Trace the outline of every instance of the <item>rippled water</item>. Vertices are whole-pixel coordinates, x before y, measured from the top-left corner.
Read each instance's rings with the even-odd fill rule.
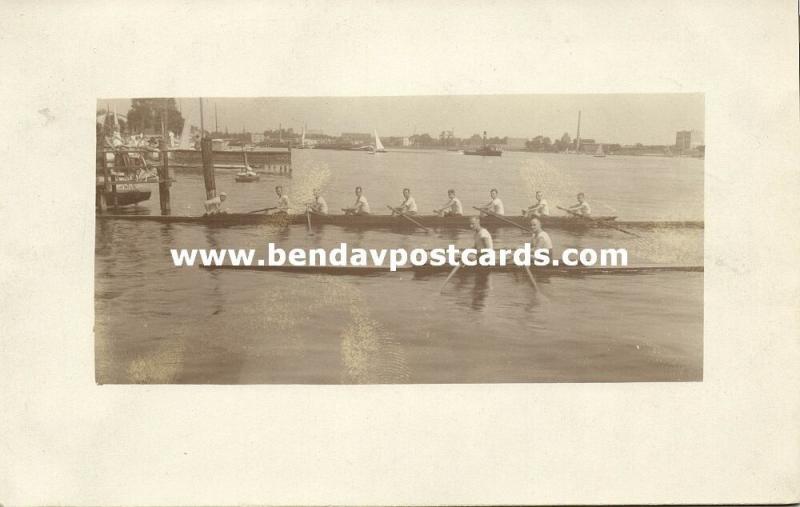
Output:
[[[248,272],[209,272],[195,268],[173,268],[169,248],[263,248],[268,240],[286,247],[332,247],[343,241],[354,247],[430,247],[471,242],[467,231],[414,232],[402,235],[388,230],[360,230],[330,226],[276,228],[272,226],[211,228],[201,226],[100,220],[96,230],[96,379],[102,383],[365,383],[404,382],[417,383],[567,381],[674,381],[702,379],[703,273],[670,273],[630,276],[563,277],[539,280],[540,295],[535,294],[523,273],[482,275],[460,272],[440,295],[444,274],[417,279],[405,274],[351,277]],[[544,190],[551,206],[573,203],[576,191],[585,191],[595,214],[614,214],[625,220],[703,220],[703,165],[701,160],[646,157],[606,157],[506,153],[499,158],[470,157],[447,152],[392,152],[373,156],[355,152],[303,150],[293,152],[295,170],[291,178],[271,175],[251,184],[235,184],[233,170],[217,170],[217,188],[229,194],[229,211],[246,211],[274,204],[273,185],[283,184],[295,202],[308,197],[313,186],[321,186],[332,210],[351,204],[353,186],[362,185],[374,212],[402,200],[400,189],[411,186],[422,213],[445,202],[447,188],[455,188],[467,208],[487,202],[489,188],[497,187],[510,215],[531,202],[535,188]],[[694,265],[703,264],[703,230],[685,229],[643,233],[638,239],[613,230],[595,230],[581,234],[550,230],[557,249],[574,246],[627,247],[632,265]],[[172,191],[173,214],[199,215],[204,193],[200,172],[178,169]],[[496,246],[516,246],[527,238],[520,230],[494,230]],[[157,193],[132,212],[158,213]]]

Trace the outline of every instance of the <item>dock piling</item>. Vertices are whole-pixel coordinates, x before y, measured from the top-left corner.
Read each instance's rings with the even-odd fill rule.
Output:
[[[206,199],[213,199],[216,195],[216,191],[214,171],[214,166],[212,144],[211,137],[205,136],[201,140],[201,153],[205,188],[206,192]]]
[[[160,145],[160,151],[161,163],[158,169],[158,186],[161,215],[171,215],[171,200],[170,193],[171,179],[170,179],[167,143],[166,139],[162,139]]]

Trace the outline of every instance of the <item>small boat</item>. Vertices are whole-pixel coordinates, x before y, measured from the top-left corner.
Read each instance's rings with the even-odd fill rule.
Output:
[[[598,147],[594,155],[592,156],[597,157],[605,157],[606,155],[603,150],[603,149],[602,145],[598,145]]]
[[[260,176],[250,168],[248,170],[236,174],[235,179],[236,182],[256,182],[260,180]]]
[[[377,133],[377,130],[374,130],[375,147],[372,153],[385,153],[386,151]]]
[[[144,154],[134,151],[130,152],[120,149],[114,152],[98,153],[96,164],[96,207],[102,209],[103,205],[113,208],[134,205],[150,199],[151,191],[140,188],[136,183],[147,183],[152,181],[155,171],[148,167]],[[104,165],[108,167],[109,187],[105,187]],[[154,180],[158,180],[157,175]]]
[[[149,215],[120,214],[110,215],[97,215],[99,219],[114,220],[148,221],[166,223],[183,223],[219,227],[274,224],[279,226],[292,225],[307,225],[307,214],[272,215],[240,213],[223,213],[216,215],[205,216]],[[620,227],[629,227],[643,229],[682,228],[704,228],[704,222],[682,221],[618,221],[614,216],[585,218],[566,216],[549,216],[540,218],[543,227],[563,230],[580,231]],[[311,214],[312,225],[329,225],[359,229],[386,229],[412,231],[418,226],[400,216],[382,215],[363,215],[359,216],[339,214],[322,215]],[[436,215],[415,215],[414,220],[426,227],[448,229],[468,229],[471,216],[443,217]],[[531,219],[521,216],[503,216],[503,220],[490,216],[481,217],[481,224],[489,229],[529,227]]]

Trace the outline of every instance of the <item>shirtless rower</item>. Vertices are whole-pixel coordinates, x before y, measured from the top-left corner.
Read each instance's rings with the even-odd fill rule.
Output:
[[[536,197],[536,203],[529,207],[525,210],[523,210],[523,216],[530,217],[549,216],[549,207],[547,201],[543,197],[543,191],[537,191],[535,195]]]
[[[277,201],[277,206],[273,209],[273,214],[280,213],[286,214],[289,212],[290,204],[288,196],[283,193],[283,187],[279,185],[275,187],[275,191],[278,198]]]
[[[204,206],[206,211],[205,215],[213,215],[223,213],[222,208],[222,204],[226,199],[227,195],[225,192],[221,192],[218,196],[204,201]]]
[[[577,197],[578,203],[568,208],[572,213],[582,216],[587,216],[587,217],[591,215],[591,209],[589,205],[585,200],[585,196],[583,192],[576,195]]]
[[[353,206],[348,208],[342,208],[342,211],[347,215],[370,215],[370,209],[367,200],[363,194],[362,187],[358,186],[355,189],[356,200]]]
[[[418,210],[417,205],[414,198],[411,196],[411,192],[409,188],[404,188],[403,191],[404,201],[397,207],[392,209],[392,214],[403,215],[416,215]]]
[[[310,211],[316,214],[324,215],[328,215],[328,206],[326,202],[320,193],[320,189],[316,188],[313,191],[314,198],[312,202],[307,205]]]
[[[498,215],[504,215],[504,207],[502,202],[499,198],[497,189],[493,188],[490,193],[491,200],[485,205],[479,208],[483,212],[488,211]]]
[[[448,202],[444,204],[442,208],[433,210],[437,214],[444,217],[451,216],[463,216],[463,209],[461,201],[456,197],[455,190],[451,189],[448,192]]]

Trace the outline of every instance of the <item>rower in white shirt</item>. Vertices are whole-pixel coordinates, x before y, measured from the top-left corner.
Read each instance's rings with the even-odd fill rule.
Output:
[[[531,247],[532,251],[541,250],[539,249],[547,250],[548,256],[551,254],[553,247],[552,241],[548,233],[543,230],[540,219],[536,217],[533,217],[530,222],[532,233]]]
[[[370,215],[370,208],[366,198],[363,194],[362,187],[358,186],[355,189],[356,200],[353,206],[348,208],[342,208],[343,212],[348,215]]]
[[[326,215],[328,214],[328,206],[326,202],[320,193],[320,189],[314,189],[313,192],[314,199],[308,206],[310,211],[317,214]]]
[[[461,201],[456,197],[455,190],[451,189],[448,192],[448,202],[444,204],[442,208],[433,210],[437,214],[440,216],[463,216],[463,209]]]
[[[499,198],[497,189],[492,188],[490,192],[491,201],[485,205],[480,208],[483,211],[488,211],[498,215],[504,215],[504,207],[502,202]]]
[[[483,249],[493,249],[493,240],[491,235],[488,230],[482,227],[480,223],[480,219],[477,215],[470,218],[470,227],[473,231],[474,248],[477,250],[479,255]]]
[[[278,198],[277,201],[277,206],[273,209],[273,213],[289,213],[290,204],[288,196],[283,193],[283,187],[279,185],[274,188]]]
[[[221,213],[225,213],[222,210],[222,204],[226,199],[227,195],[225,192],[221,192],[218,196],[204,201],[204,206],[206,211],[206,215],[212,215]]]
[[[536,195],[536,203],[525,210],[523,210],[523,216],[531,217],[544,216],[549,216],[549,207],[547,201],[543,197],[543,191],[537,191],[535,195]]]
[[[404,188],[402,192],[403,192],[404,201],[397,207],[392,209],[392,214],[403,215],[401,214],[412,215],[416,215],[418,210],[417,205],[414,198],[411,196],[411,192],[409,188]]]
[[[589,205],[585,200],[585,195],[581,191],[577,196],[578,203],[568,208],[572,213],[583,216],[591,216],[591,209]]]

